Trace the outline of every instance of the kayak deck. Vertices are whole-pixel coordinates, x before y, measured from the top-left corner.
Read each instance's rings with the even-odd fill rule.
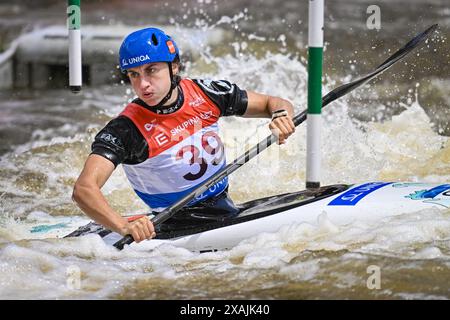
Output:
[[[181,215],[176,215],[161,225],[156,226],[156,231],[157,235],[155,239],[172,239],[190,235],[245,222],[275,214],[332,196],[342,192],[349,188],[349,185],[340,184],[336,185],[325,186],[314,190],[305,190],[266,197],[250,201],[237,205],[238,209],[240,210],[238,214],[233,216],[208,215],[207,213],[200,211],[185,212]]]
[[[266,197],[249,201],[236,206],[239,210],[238,214],[231,216],[227,216],[216,214],[212,214],[199,209],[185,210],[179,214],[175,214],[171,219],[155,227],[157,236],[154,238],[162,240],[178,238],[241,223],[276,214],[297,207],[311,203],[340,193],[348,189],[349,185],[338,184],[336,185],[325,186],[314,190],[305,190]],[[98,223],[90,222],[65,236],[65,238],[83,236],[89,234],[97,234],[103,238],[111,234],[110,230],[106,229]]]

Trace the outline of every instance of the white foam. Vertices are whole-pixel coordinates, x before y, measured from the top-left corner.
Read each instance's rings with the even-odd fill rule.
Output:
[[[444,256],[440,249],[436,247],[426,247],[428,248],[424,248],[415,253],[413,257],[416,259],[435,259],[439,258],[444,257]]]

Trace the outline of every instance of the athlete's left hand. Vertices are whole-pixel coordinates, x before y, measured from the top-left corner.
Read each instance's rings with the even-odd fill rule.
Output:
[[[272,132],[278,139],[277,143],[280,145],[285,143],[287,138],[292,135],[295,131],[295,126],[293,122],[292,118],[290,114],[287,115],[278,117],[277,117],[270,122],[269,127]]]

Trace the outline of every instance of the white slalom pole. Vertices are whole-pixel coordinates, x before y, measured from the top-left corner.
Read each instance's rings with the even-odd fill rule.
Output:
[[[67,18],[67,24],[69,35],[69,86],[72,92],[77,93],[81,91],[82,83],[82,68],[81,45],[81,32],[80,28],[81,24],[81,17],[80,0],[69,0],[67,10],[68,17]]]
[[[323,50],[324,5],[324,0],[309,0],[309,21],[308,30],[309,34],[308,47],[308,103],[307,126],[307,150],[306,173],[306,189],[312,189],[320,187],[321,150],[320,152],[321,142],[321,119],[322,97],[322,72]]]

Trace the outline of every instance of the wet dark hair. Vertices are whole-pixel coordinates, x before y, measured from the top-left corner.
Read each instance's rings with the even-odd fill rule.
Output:
[[[181,81],[181,76],[179,74],[183,69],[183,64],[182,66],[181,60],[179,55],[177,55],[172,62],[172,64],[177,64],[178,66],[178,74],[174,75],[173,74],[174,79],[177,84]]]

